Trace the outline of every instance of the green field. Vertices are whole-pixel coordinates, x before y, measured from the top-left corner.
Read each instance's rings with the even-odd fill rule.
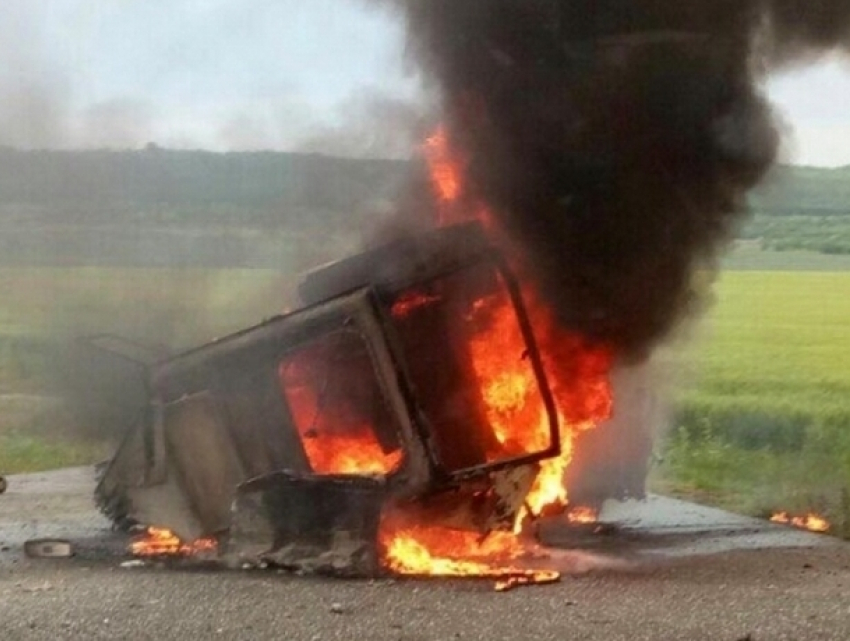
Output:
[[[756,241],[738,241],[735,248],[723,258],[722,266],[725,271],[839,271],[850,270],[850,254],[827,254],[809,251],[765,251],[760,248],[760,244]]]
[[[681,360],[687,374],[678,399],[678,409],[671,433],[663,447],[663,463],[654,474],[656,489],[694,497],[742,512],[762,514],[778,509],[801,511],[812,509],[827,513],[840,530],[850,528],[850,515],[846,514],[850,481],[850,272],[794,271],[732,271],[724,273],[717,286],[717,303],[704,323],[700,335]]]
[[[0,267],[0,335],[42,335],[75,336],[105,332],[113,332],[141,340],[165,342],[170,346],[185,347],[260,320],[265,316],[279,313],[292,299],[295,283],[293,276],[266,269],[189,269],[185,268],[55,267]]]
[[[259,322],[284,310],[295,292],[292,277],[270,270],[226,269],[221,270],[105,268],[0,267],[0,473],[24,472],[94,462],[108,455],[118,437],[114,424],[97,425],[98,408],[91,405],[106,385],[103,380],[88,379],[88,361],[73,349],[75,338],[108,332],[143,342],[163,354],[190,347]],[[73,402],[70,407],[56,402],[57,397],[87,397],[84,412]]]

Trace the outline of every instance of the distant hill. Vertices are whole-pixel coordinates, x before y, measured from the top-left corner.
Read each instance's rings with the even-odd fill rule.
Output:
[[[761,249],[777,251],[799,251],[838,255],[850,255],[850,166],[832,169],[821,168],[780,166],[775,169],[768,181],[752,194],[751,201],[754,215],[739,231],[740,238],[757,242]]]
[[[140,151],[23,151],[0,148],[0,262],[16,264],[179,266],[290,267],[295,253],[298,265],[332,257],[389,211],[405,183],[409,165],[398,161],[340,159],[311,154],[265,152],[249,153],[222,153],[166,150],[152,146]]]
[[[167,150],[150,146],[140,151],[26,151],[0,149],[0,211],[6,218],[14,209],[40,220],[67,223],[117,223],[116,218],[136,214],[151,216],[143,222],[185,224],[207,221],[193,219],[193,215],[210,216],[219,220],[247,215],[250,219],[233,221],[239,223],[270,222],[253,218],[258,211],[277,212],[285,223],[287,213],[299,208],[339,213],[380,207],[382,202],[394,198],[406,171],[406,164],[398,161],[341,159],[311,154],[265,152],[247,153],[223,153]]]
[[[777,216],[800,215],[806,216],[819,215],[850,215],[850,166],[831,169],[827,168],[784,166],[777,166],[766,182],[753,193],[752,202],[754,209],[760,213]]]
[[[43,222],[116,224],[130,218],[144,224],[185,224],[206,223],[208,218],[236,224],[287,223],[287,215],[300,208],[338,214],[380,208],[397,195],[409,165],[400,161],[343,159],[311,154],[272,152],[243,152],[225,153],[169,150],[150,145],[146,149],[134,151],[23,151],[0,147],[0,220],[37,220]],[[763,186],[754,191],[751,201],[758,212],[772,215],[793,215],[850,214],[850,166],[832,169],[807,167],[777,166]],[[279,215],[268,221],[259,212]]]
[[[0,147],[0,263],[7,264],[270,267],[285,269],[335,257],[388,213],[406,183],[411,165],[400,161],[342,159],[310,154],[269,152],[231,153],[168,150],[151,145],[141,151],[23,151]],[[831,169],[779,166],[751,198],[756,217],[740,231],[743,238],[760,240],[764,247],[850,253],[850,167]]]

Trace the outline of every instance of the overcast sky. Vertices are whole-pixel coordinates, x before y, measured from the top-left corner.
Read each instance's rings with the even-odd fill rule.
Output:
[[[0,144],[34,147],[137,147],[151,140],[161,145],[218,149],[296,149],[331,141],[336,133],[355,130],[360,137],[353,143],[369,148],[369,132],[375,134],[377,149],[394,148],[386,136],[387,123],[401,123],[416,103],[418,81],[404,62],[401,30],[395,17],[360,0],[0,0],[0,50],[6,64],[0,67]],[[788,138],[786,159],[795,163],[836,166],[850,163],[850,62],[833,60],[772,79],[768,91],[794,133]]]

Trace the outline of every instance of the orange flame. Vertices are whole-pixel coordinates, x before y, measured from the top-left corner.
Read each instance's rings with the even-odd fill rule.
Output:
[[[133,555],[143,557],[166,556],[193,556],[203,552],[216,552],[218,544],[214,538],[202,538],[186,544],[169,529],[154,527],[149,527],[145,533],[131,543],[130,549]]]
[[[384,547],[384,557],[387,568],[399,574],[442,577],[481,577],[497,579],[496,590],[503,591],[519,585],[550,583],[558,580],[560,576],[557,571],[521,568],[516,565],[515,560],[529,552],[513,534],[505,532],[492,532],[485,537],[473,532],[453,530],[448,528],[417,525],[404,525],[392,518],[385,519],[381,527],[381,542]]]
[[[381,527],[381,539],[387,568],[400,574],[443,576],[480,576],[500,578],[496,589],[508,589],[516,585],[557,580],[558,572],[517,568],[517,560],[529,551],[516,536],[528,516],[537,516],[551,509],[565,509],[569,502],[563,477],[573,455],[573,439],[580,431],[590,429],[610,416],[612,399],[608,373],[612,364],[612,355],[608,349],[591,346],[580,337],[563,331],[531,290],[524,294],[547,371],[552,379],[561,433],[561,455],[540,462],[539,471],[512,532],[492,532],[483,541],[477,533],[456,531],[443,527],[418,525],[402,527],[386,518]],[[500,301],[490,315],[491,321],[470,343],[470,353],[483,398],[487,418],[504,453],[541,451],[550,440],[548,420],[533,374],[525,363],[511,361],[523,350],[522,338],[513,328],[516,322],[509,301]],[[482,206],[459,202],[463,192],[464,164],[452,149],[446,130],[440,127],[424,144],[437,204],[437,225],[477,218],[490,232],[494,231],[491,213]],[[586,508],[570,510],[570,522],[583,523],[596,521],[596,512]],[[405,301],[404,309],[423,301]]]
[[[598,519],[598,510],[584,506],[578,506],[576,507],[571,507],[567,514],[567,518],[570,523],[577,524],[581,524],[596,523]]]
[[[565,507],[569,499],[562,479],[573,455],[573,439],[578,432],[592,428],[611,415],[611,390],[607,375],[611,365],[611,355],[604,349],[587,347],[579,338],[559,330],[542,306],[536,302],[528,309],[542,343],[544,363],[555,381],[554,390],[560,428],[561,455],[542,461],[534,484],[526,499],[526,506],[532,515],[539,515],[545,511]],[[471,348],[473,365],[478,375],[488,418],[500,443],[508,450],[514,449],[523,452],[541,451],[549,444],[549,422],[532,373],[524,363],[511,361],[511,355],[521,352],[522,337],[510,327],[515,321],[509,304],[506,300],[497,311],[494,323],[474,339]],[[517,527],[526,515],[521,513]]]
[[[425,141],[424,151],[429,167],[432,184],[435,194],[441,202],[451,203],[457,200],[461,193],[461,174],[458,159],[451,153],[447,134],[444,128],[440,127]]]
[[[392,304],[391,314],[396,318],[404,318],[419,308],[440,301],[439,297],[414,291],[410,291],[403,294]]]
[[[472,220],[477,220],[488,229],[492,229],[490,212],[481,204],[472,204],[468,196],[465,192],[464,175],[467,163],[465,158],[452,146],[448,133],[444,127],[439,126],[423,145],[423,154],[428,165],[432,188],[436,201],[435,211],[437,225],[442,226]]]
[[[549,375],[553,380],[560,428],[561,456],[544,461],[526,502],[532,513],[538,515],[548,507],[564,508],[569,501],[562,480],[572,456],[574,434],[595,426],[610,416],[612,398],[608,374],[614,357],[607,349],[588,346],[581,337],[569,333],[559,327],[546,306],[540,302],[534,292],[527,287],[524,295]],[[534,401],[533,391],[536,385],[527,369],[506,362],[505,355],[516,353],[518,335],[508,330],[514,318],[506,302],[497,313],[497,321],[475,341],[472,347],[473,364],[481,382],[487,415],[501,443],[509,447],[512,439],[519,441],[525,451],[540,450],[548,441],[547,419],[542,406]],[[447,130],[441,126],[425,141],[425,154],[438,202],[437,225],[464,220],[477,220],[493,233],[494,229],[491,212],[481,205],[451,209],[451,205],[457,204],[463,191],[465,163],[453,148]]]
[[[502,448],[509,452],[524,453],[543,450],[550,444],[548,417],[540,397],[533,371],[526,362],[517,358],[522,352],[522,337],[516,328],[516,321],[509,299],[499,300],[497,309],[493,310],[490,326],[473,338],[470,347],[472,362],[478,380],[486,410],[486,415]]]
[[[828,532],[831,526],[827,520],[813,513],[809,513],[802,516],[793,516],[786,512],[782,511],[774,514],[770,517],[770,521],[778,523],[787,524],[799,528],[821,533]]]
[[[590,346],[579,336],[567,332],[558,326],[548,310],[541,303],[527,295],[531,303],[529,311],[539,343],[545,366],[551,380],[559,417],[561,444],[561,456],[543,461],[540,472],[527,500],[533,514],[538,515],[547,510],[567,508],[568,498],[564,483],[564,475],[572,459],[575,437],[581,432],[591,429],[612,415],[612,394],[608,373],[612,365],[613,355],[607,348]]]
[[[345,398],[348,388],[341,387],[339,381],[328,382],[328,373],[332,368],[323,350],[327,346],[321,345],[312,352],[309,348],[297,354],[278,368],[281,384],[312,471],[317,474],[388,474],[400,464],[404,454],[399,447],[385,448],[380,441],[370,420],[376,418],[370,413],[368,405]],[[359,371],[351,375],[345,380],[356,388]],[[333,399],[327,396],[333,392]]]
[[[401,461],[403,455],[401,449],[385,453],[371,430],[365,429],[356,435],[330,435],[317,439],[303,438],[303,444],[312,469],[319,474],[386,474],[396,468]]]

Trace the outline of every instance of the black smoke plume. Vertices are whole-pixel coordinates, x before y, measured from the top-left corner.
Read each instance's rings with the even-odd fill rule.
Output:
[[[387,0],[403,10],[408,26],[410,50],[441,91],[444,125],[465,163],[468,196],[486,203],[506,233],[518,246],[530,273],[564,325],[615,347],[626,357],[641,357],[699,301],[693,275],[698,267],[708,266],[746,209],[746,193],[759,182],[774,161],[779,137],[760,83],[770,68],[850,43],[850,0]]]

